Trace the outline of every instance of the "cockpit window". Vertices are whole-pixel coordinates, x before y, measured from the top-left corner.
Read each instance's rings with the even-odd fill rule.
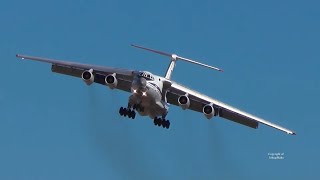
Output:
[[[149,72],[142,72],[138,75],[141,77],[143,77],[147,79],[148,80],[154,80],[153,74],[152,76]]]

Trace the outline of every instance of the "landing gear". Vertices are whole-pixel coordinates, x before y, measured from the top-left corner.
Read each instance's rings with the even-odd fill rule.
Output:
[[[120,107],[119,112],[120,115],[126,117],[127,115],[129,119],[130,118],[135,119],[136,114],[135,111],[130,109],[131,108],[126,108]]]
[[[161,125],[164,129],[165,128],[169,129],[170,125],[170,121],[165,119],[166,118],[161,118],[155,117],[154,120],[154,125],[155,125],[160,127]]]
[[[135,119],[136,113],[136,111],[140,113],[143,112],[144,112],[144,107],[141,106],[141,104],[137,104],[131,105],[130,104],[129,102],[127,108],[121,107],[120,106],[119,113],[120,115],[126,117],[133,119]],[[164,128],[169,129],[170,125],[170,121],[165,119],[167,118],[166,117],[167,113],[166,113],[161,116],[163,117],[155,117],[154,119],[154,123],[155,125],[160,127],[161,125]]]
[[[144,112],[144,107],[143,107],[139,104],[134,104],[133,107],[133,109],[141,112]]]

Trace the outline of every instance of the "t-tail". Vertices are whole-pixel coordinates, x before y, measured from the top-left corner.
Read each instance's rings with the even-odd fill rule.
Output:
[[[167,79],[171,79],[172,74],[175,67],[176,62],[177,60],[181,60],[195,64],[202,66],[219,71],[223,72],[223,70],[219,68],[204,64],[190,59],[179,56],[175,54],[172,54],[156,50],[148,48],[142,47],[143,46],[134,45],[132,44],[131,46],[142,49],[156,53],[162,55],[166,56],[171,58],[171,61],[168,67],[165,77]]]

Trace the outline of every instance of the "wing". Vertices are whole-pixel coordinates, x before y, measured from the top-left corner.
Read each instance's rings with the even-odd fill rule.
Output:
[[[295,132],[292,131],[270,122],[240,110],[228,105],[217,100],[204,95],[200,93],[178,84],[173,82],[167,93],[167,102],[178,106],[178,98],[182,95],[188,94],[190,101],[190,105],[189,109],[202,113],[204,105],[211,104],[218,112],[216,115],[229,120],[245,125],[252,128],[258,128],[259,123],[261,123],[285,132],[292,135],[295,135]]]
[[[17,55],[15,56],[22,59],[26,59],[33,60],[52,64],[51,68],[52,72],[68,75],[76,77],[81,78],[82,72],[86,70],[93,69],[93,74],[95,75],[94,82],[102,85],[106,85],[105,82],[105,77],[110,74],[116,73],[117,81],[118,79],[118,84],[116,88],[124,91],[131,92],[131,85],[133,78],[134,72],[133,70],[121,69],[117,68],[107,67],[92,65],[77,63],[65,61],[57,60],[50,59],[37,57],[22,55]]]

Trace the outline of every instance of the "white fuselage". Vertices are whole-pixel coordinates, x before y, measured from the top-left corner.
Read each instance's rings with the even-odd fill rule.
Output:
[[[143,107],[143,110],[136,109],[141,116],[148,116],[153,119],[154,118],[160,116],[164,116],[167,114],[168,110],[168,106],[162,97],[163,95],[163,77],[161,77],[154,75],[149,72],[144,71],[140,71],[134,78],[131,89],[132,94],[129,98],[129,105],[131,106],[138,105],[138,104]]]

